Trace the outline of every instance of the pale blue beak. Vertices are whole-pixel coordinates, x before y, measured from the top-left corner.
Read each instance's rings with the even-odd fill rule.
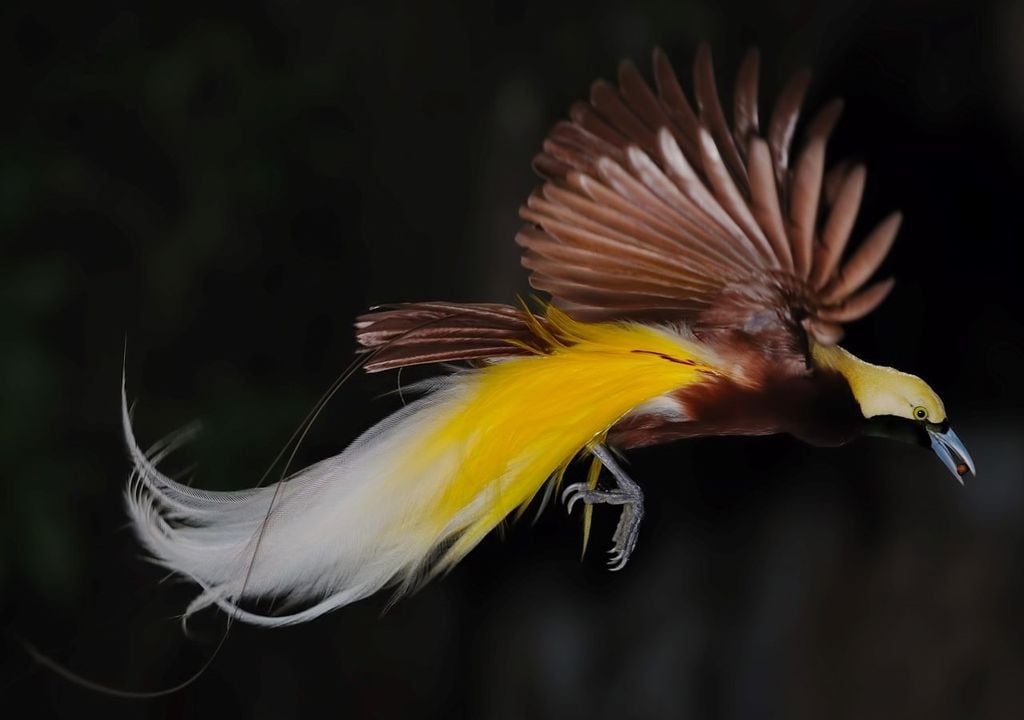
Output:
[[[972,477],[976,476],[975,464],[969,453],[957,435],[945,422],[942,426],[926,426],[933,450],[943,463],[962,485],[964,476],[969,472]]]

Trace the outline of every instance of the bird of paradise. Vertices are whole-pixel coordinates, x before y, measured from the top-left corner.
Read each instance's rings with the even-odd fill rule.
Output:
[[[891,278],[868,284],[895,240],[900,214],[884,219],[851,253],[846,251],[866,180],[863,166],[841,163],[825,173],[825,144],[841,112],[839,100],[828,104],[806,124],[798,151],[790,151],[810,75],[800,72],[782,91],[766,124],[758,116],[758,53],[749,53],[737,73],[730,126],[719,100],[710,53],[705,45],[695,55],[692,105],[662,51],[653,52],[654,88],[629,61],[620,66],[617,86],[601,81],[551,131],[533,165],[543,180],[519,211],[526,224],[517,237],[532,286],[552,297],[538,312],[521,305],[421,302],[375,308],[355,321],[365,369],[372,373],[420,364],[464,362],[467,366],[417,386],[423,396],[374,426],[339,454],[294,474],[277,485],[233,492],[208,492],[175,482],[156,468],[185,438],[180,434],[143,453],[133,435],[126,401],[122,402],[124,427],[134,467],[125,495],[137,535],[156,562],[195,581],[202,588],[185,615],[214,604],[242,621],[272,627],[305,621],[394,585],[401,592],[454,565],[511,513],[524,510],[544,487],[545,503],[575,457],[592,459],[587,479],[561,491],[569,509],[582,502],[587,536],[592,506],[605,503],[621,509],[610,558],[613,570],[624,567],[635,547],[643,512],[643,493],[618,463],[616,451],[698,436],[790,434],[815,445],[839,445],[869,433],[929,446],[958,479],[975,471],[972,459],[951,428],[940,397],[920,378],[861,360],[839,346],[842,325],[871,313],[894,287]],[[268,596],[293,605],[287,614],[268,614],[240,606]]]

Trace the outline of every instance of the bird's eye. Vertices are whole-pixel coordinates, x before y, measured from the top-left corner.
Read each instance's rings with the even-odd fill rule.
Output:
[[[918,406],[914,409],[913,413],[915,418],[919,420],[926,420],[928,416],[928,412],[926,408]]]

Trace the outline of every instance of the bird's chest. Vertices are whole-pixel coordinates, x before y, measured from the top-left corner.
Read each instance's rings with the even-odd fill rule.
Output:
[[[768,379],[759,387],[751,388],[726,380],[679,392],[678,399],[696,428],[700,428],[702,434],[741,435],[757,435],[787,433],[813,445],[840,445],[856,436],[860,420],[860,413],[845,381],[839,378],[819,374],[811,376]]]

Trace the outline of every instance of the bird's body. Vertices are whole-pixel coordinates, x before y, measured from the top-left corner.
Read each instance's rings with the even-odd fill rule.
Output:
[[[214,604],[254,624],[282,625],[306,620],[395,584],[405,588],[456,563],[504,518],[560,484],[565,468],[578,456],[593,456],[589,478],[564,489],[569,506],[584,502],[588,529],[593,504],[621,505],[612,563],[621,568],[633,551],[643,510],[642,493],[610,452],[700,436],[789,434],[816,445],[841,445],[867,432],[929,444],[959,478],[974,466],[947,422],[941,399],[913,375],[866,363],[837,346],[842,324],[872,311],[893,287],[890,280],[867,284],[893,243],[900,216],[888,217],[844,260],[864,184],[864,169],[841,164],[824,174],[824,146],[841,106],[832,102],[808,124],[800,152],[789,153],[808,77],[799,74],[783,91],[762,135],[757,112],[757,55],[750,54],[739,70],[731,128],[718,99],[709,52],[702,47],[695,66],[695,113],[663,54],[655,52],[655,92],[629,62],[621,66],[618,89],[601,81],[552,131],[534,165],[545,180],[521,211],[527,225],[517,238],[534,287],[551,294],[553,302],[536,312],[524,306],[430,302],[378,307],[355,322],[366,370],[374,372],[420,364],[468,362],[470,366],[419,387],[425,395],[368,431],[338,456],[312,466],[275,486],[232,493],[201,492],[168,479],[154,465],[178,444],[170,441],[144,454],[135,442],[125,404],[124,423],[136,467],[127,494],[137,533],[158,562],[193,579],[204,589],[189,611]],[[242,610],[237,603],[269,596],[309,605],[303,610],[277,616]],[[615,488],[601,489],[596,484],[602,467],[614,477]]]
[[[680,406],[679,418],[655,413],[631,414],[615,425],[609,433],[609,444],[629,449],[683,439],[708,436],[745,436],[790,434],[812,445],[836,447],[858,437],[863,420],[847,384],[840,374],[821,368],[813,377],[767,378],[763,385],[748,387],[724,377],[675,391],[671,399]]]

